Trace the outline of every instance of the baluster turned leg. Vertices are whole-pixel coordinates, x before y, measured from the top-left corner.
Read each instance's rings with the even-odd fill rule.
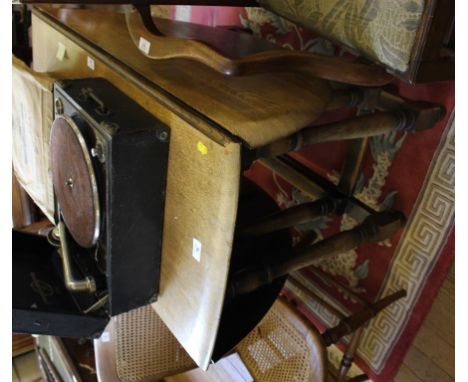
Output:
[[[318,126],[307,128],[293,135],[257,149],[256,157],[275,157],[301,148],[306,145],[335,141],[354,139],[367,137],[384,134],[396,130],[408,131],[412,130],[415,117],[410,111],[406,112],[402,111],[393,111],[391,112],[379,112],[372,114],[360,116],[345,120]]]
[[[263,285],[271,283],[274,280],[291,272],[313,264],[318,260],[322,258],[339,254],[355,248],[365,242],[380,242],[392,236],[403,224],[405,219],[403,213],[392,211],[377,213],[368,217],[362,224],[351,230],[345,231],[311,245],[303,248],[297,253],[286,260],[278,263],[266,265],[260,269],[248,270],[235,274],[230,284],[230,292],[231,297],[241,294],[248,293],[255,290]]]
[[[328,198],[323,198],[316,201],[303,204],[289,208],[261,219],[253,223],[239,227],[237,233],[244,236],[252,236],[265,234],[273,232],[296,225],[308,222],[322,216],[326,216],[334,213],[342,209],[344,202],[340,200]]]
[[[410,109],[403,109],[388,111],[379,111],[372,114],[368,114],[337,122],[306,128],[293,135],[256,149],[256,158],[278,156],[294,150],[297,150],[306,145],[334,141],[355,139],[369,137],[388,133],[394,131],[404,131],[408,132],[424,130],[433,127],[443,114],[443,109],[440,107],[435,107],[418,111]]]
[[[355,354],[361,338],[363,327],[359,327],[352,335],[351,341],[347,347],[340,364],[337,377],[336,382],[342,382],[346,381],[346,376],[353,362]]]
[[[338,110],[345,107],[358,107],[366,101],[366,91],[363,89],[358,87],[356,88],[344,89],[334,90],[332,96],[331,100],[327,106],[325,111],[331,111]]]

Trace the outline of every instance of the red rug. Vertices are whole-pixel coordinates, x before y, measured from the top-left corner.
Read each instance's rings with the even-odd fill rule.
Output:
[[[391,134],[371,139],[355,197],[380,211],[392,207],[405,213],[408,220],[404,229],[385,243],[367,245],[321,262],[320,268],[345,283],[370,302],[402,288],[407,289],[408,296],[389,307],[372,321],[363,335],[356,362],[374,381],[392,381],[433,300],[454,258],[454,129],[453,119],[454,99],[454,82],[446,82],[427,85],[411,86],[395,80],[401,95],[414,100],[422,100],[444,105],[447,111],[445,118],[432,129],[414,134]],[[329,54],[349,54],[330,43],[282,19],[262,10],[254,9],[214,7],[178,7],[171,7],[171,15],[175,18],[212,25],[238,24],[253,30],[255,34],[290,49],[305,50]],[[345,147],[345,143],[329,143],[308,147],[294,154],[295,158],[334,182],[338,182]],[[306,202],[307,198],[284,181],[260,165],[255,165],[246,173],[267,191],[282,208]],[[296,228],[296,241],[309,237],[312,231],[321,238],[339,230],[350,229],[363,220],[358,211],[351,209],[340,219],[323,218]],[[321,329],[337,322],[325,309],[306,297],[290,285],[288,295],[297,301],[302,312]],[[305,269],[296,275],[304,285],[323,294],[347,311],[357,310],[355,305]]]

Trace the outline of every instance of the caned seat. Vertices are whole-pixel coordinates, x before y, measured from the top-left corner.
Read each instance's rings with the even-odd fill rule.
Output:
[[[237,346],[236,350],[250,372],[255,382],[324,382],[330,380],[338,382],[360,382],[368,380],[367,375],[362,374],[349,378],[348,373],[354,357],[364,325],[377,314],[388,306],[407,295],[403,289],[381,299],[373,304],[369,304],[362,310],[347,317],[334,309],[332,313],[337,314],[341,321],[336,327],[326,329],[322,334],[292,305],[282,297],[278,298],[267,314],[252,332]],[[329,367],[326,348],[344,336],[352,334],[351,340],[345,351],[338,371],[333,371],[333,367]],[[330,306],[322,300],[326,308]]]
[[[256,382],[283,382],[288,381],[321,382],[325,380],[327,365],[327,354],[320,333],[294,309],[281,299],[277,299],[273,306],[261,322],[239,345],[236,350]]]
[[[94,342],[97,375],[100,381],[143,382],[159,381],[166,377],[184,372],[196,368],[195,364],[151,307],[148,305],[113,318],[99,339]],[[309,382],[321,382],[325,380],[327,361],[325,348],[320,333],[297,312],[283,300],[278,299],[261,322],[234,350],[238,353],[256,382],[284,382],[288,381]]]
[[[344,382],[361,334],[363,326],[373,317],[392,303],[405,296],[406,292],[401,290],[384,298],[349,317],[342,317],[340,324],[327,330],[322,334],[293,306],[281,297],[276,300],[272,307],[258,325],[233,350],[239,355],[255,382],[325,382],[331,374],[328,365],[326,347],[339,340],[343,336],[354,332],[353,338],[343,357],[341,368],[337,376],[333,376],[337,382]],[[150,305],[113,317],[102,335],[94,344],[97,374],[100,382],[153,382],[197,368],[195,364]],[[176,376],[174,380],[205,382],[213,382],[213,376],[198,369],[192,373],[186,373],[182,379]],[[355,382],[368,380],[365,374],[347,380]]]
[[[167,376],[183,372],[197,366],[169,330],[150,305],[113,317],[99,339],[95,340],[94,344],[97,374],[100,381],[105,382],[109,381],[118,382],[148,382],[159,381]]]

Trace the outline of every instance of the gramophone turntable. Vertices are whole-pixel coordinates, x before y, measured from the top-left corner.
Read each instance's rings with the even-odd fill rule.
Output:
[[[69,294],[79,316],[110,317],[155,301],[158,293],[165,190],[170,129],[103,78],[58,81],[54,86],[55,119],[52,126],[50,138],[51,169],[56,203],[56,227],[48,234],[49,245],[32,245],[28,248],[25,243],[33,238],[24,238],[21,249],[24,254],[37,247],[43,250],[46,261],[50,261],[62,284],[51,289],[65,288],[62,294]],[[52,299],[39,299],[37,289],[31,288],[30,298],[23,308],[32,310],[16,331],[45,332],[36,325],[29,331],[27,327],[42,309],[57,312],[64,306],[51,306]],[[47,334],[61,335],[60,330],[55,332],[53,319],[48,324]],[[22,272],[37,275],[42,273],[25,268]],[[45,273],[40,281],[52,284]],[[22,261],[23,266],[34,266],[32,262]]]

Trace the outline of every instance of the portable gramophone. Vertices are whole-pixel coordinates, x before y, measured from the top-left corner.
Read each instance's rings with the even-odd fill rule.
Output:
[[[23,235],[22,240],[14,240],[14,252],[24,254],[15,258],[23,267],[14,267],[14,281],[19,282],[31,277],[30,290],[24,289],[21,309],[14,309],[14,321],[17,331],[30,331],[47,334],[88,336],[99,332],[105,325],[109,317],[155,301],[158,293],[165,189],[170,129],[104,79],[92,78],[57,82],[54,87],[55,118],[50,134],[51,167],[56,205],[56,227],[48,234],[49,245],[38,242],[45,239],[17,232],[13,235]],[[26,260],[30,251],[37,258]],[[38,261],[38,253],[44,256]]]

